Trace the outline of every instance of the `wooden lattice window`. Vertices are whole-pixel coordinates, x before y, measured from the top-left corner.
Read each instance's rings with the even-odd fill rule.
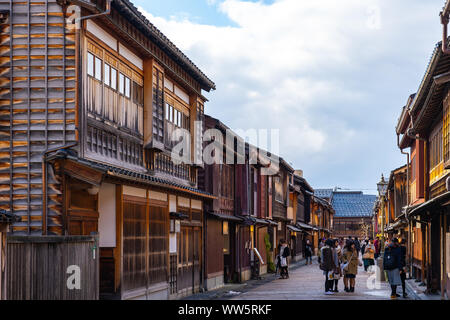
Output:
[[[154,67],[153,70],[153,138],[157,141],[164,143],[164,76],[162,72],[158,68]]]
[[[168,216],[166,212],[166,208],[162,207],[150,206],[149,229],[149,277],[149,284],[165,282],[168,280],[168,259],[167,255],[168,231]]]
[[[444,100],[443,107],[444,111],[443,118],[443,150],[444,162],[446,163],[450,161],[450,100],[449,98],[450,92]]]

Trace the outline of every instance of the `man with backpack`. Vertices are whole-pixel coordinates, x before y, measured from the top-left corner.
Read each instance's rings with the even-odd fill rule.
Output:
[[[334,242],[330,239],[326,240],[324,245],[321,249],[321,259],[320,268],[323,272],[325,276],[325,294],[329,295],[334,294],[333,290],[334,280],[334,275],[336,270],[336,266],[335,261],[333,255]]]
[[[386,247],[384,255],[383,264],[384,270],[386,271],[389,283],[390,283],[392,291],[391,294],[391,299],[396,299],[400,297],[397,293],[397,286],[402,285],[400,274],[400,269],[402,268],[401,255],[402,255],[400,246],[399,245],[398,239],[394,238],[389,246]]]

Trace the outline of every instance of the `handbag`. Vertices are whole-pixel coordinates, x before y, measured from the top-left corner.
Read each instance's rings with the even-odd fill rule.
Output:
[[[341,267],[341,268],[343,272],[347,272],[348,270],[349,265],[353,257],[354,253],[352,253],[352,255],[350,259],[344,264]]]

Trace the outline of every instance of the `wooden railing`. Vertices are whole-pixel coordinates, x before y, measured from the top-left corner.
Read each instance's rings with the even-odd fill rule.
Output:
[[[187,164],[180,164],[176,165],[171,159],[168,155],[160,153],[155,153],[151,151],[147,151],[146,162],[145,164],[148,171],[166,174],[186,181],[193,185],[197,185],[197,173],[196,169],[192,166]]]

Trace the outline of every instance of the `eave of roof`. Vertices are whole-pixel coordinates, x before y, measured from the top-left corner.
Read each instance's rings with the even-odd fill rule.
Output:
[[[435,80],[437,76],[447,73],[450,68],[450,55],[444,54],[441,49],[441,41],[436,46],[424,77],[421,83],[418,91],[410,107],[411,113],[414,117],[413,121],[414,125],[414,133],[423,135],[433,122],[435,118],[441,111],[441,103],[445,92],[446,84]]]
[[[131,22],[135,24],[142,31],[147,33],[147,35],[166,51],[175,61],[187,69],[188,73],[202,85],[202,88],[208,91],[217,89],[215,83],[206,76],[187,56],[156,27],[141,13],[131,1],[127,0],[113,0],[113,6],[123,14],[128,16]]]
[[[51,159],[66,159],[75,161],[82,165],[102,171],[106,175],[110,177],[129,181],[134,183],[138,183],[146,185],[150,185],[167,189],[174,189],[178,191],[188,193],[203,198],[212,199],[216,199],[215,196],[207,192],[163,179],[155,177],[146,173],[138,172],[90,160],[80,158],[71,154],[66,150],[60,150]]]

